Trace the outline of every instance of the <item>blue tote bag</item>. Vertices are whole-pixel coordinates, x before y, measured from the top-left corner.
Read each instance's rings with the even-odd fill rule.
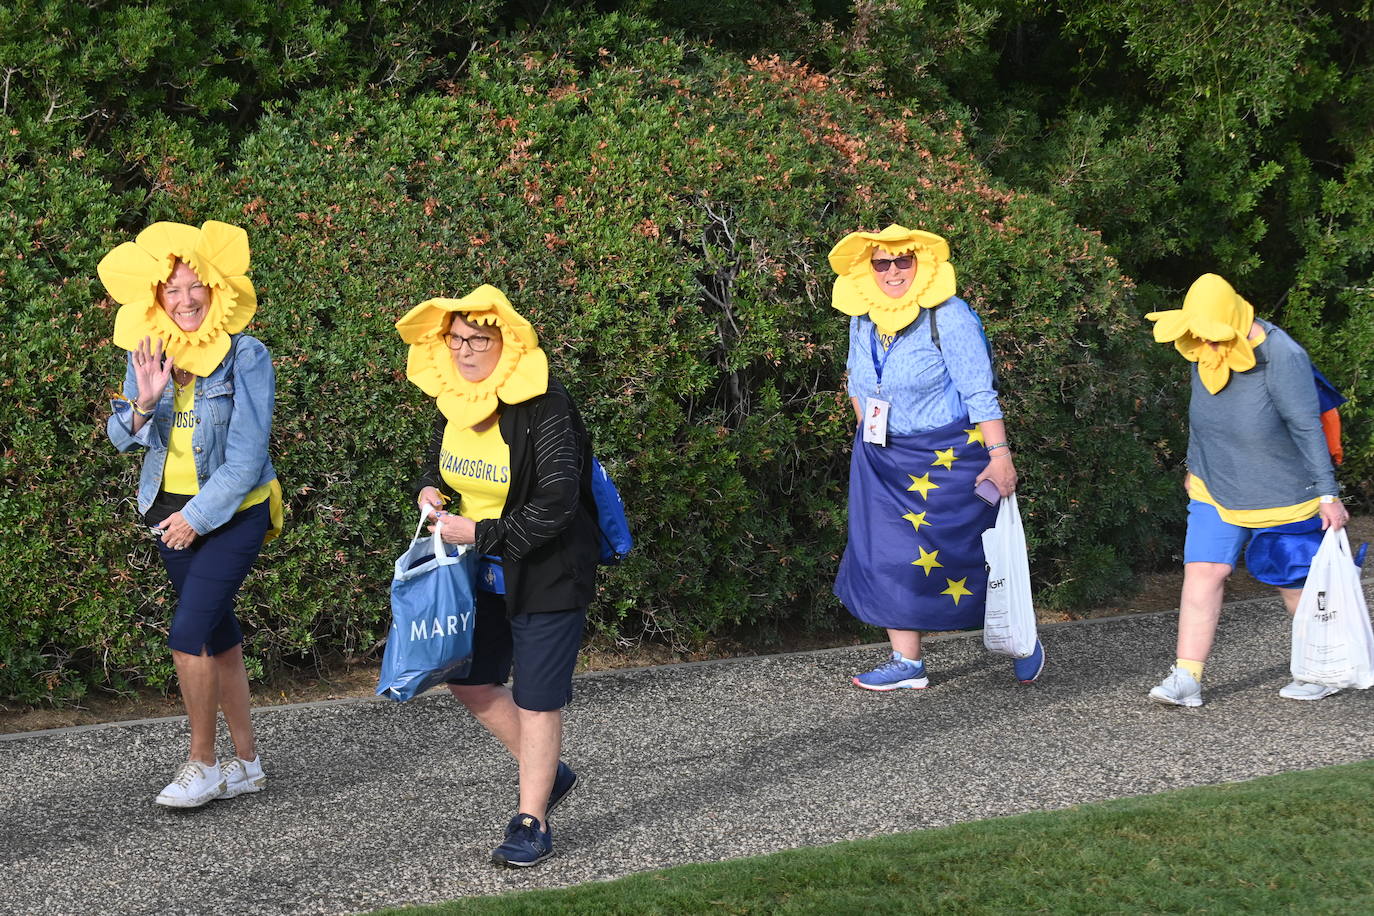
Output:
[[[384,654],[376,695],[403,702],[448,679],[466,675],[471,665],[475,612],[473,586],[476,569],[475,552],[468,546],[453,548],[443,543],[437,527],[432,537],[419,536],[429,511],[425,511],[407,550],[396,560],[391,589],[392,624]]]

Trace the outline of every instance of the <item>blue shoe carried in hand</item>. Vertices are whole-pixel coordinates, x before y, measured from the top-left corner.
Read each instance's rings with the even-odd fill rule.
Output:
[[[893,651],[889,661],[870,671],[852,677],[851,682],[861,688],[878,691],[885,691],[903,688],[923,689],[929,685],[923,661],[912,661],[905,658],[897,651]]]
[[[536,865],[554,854],[550,830],[540,824],[539,820],[530,815],[521,813],[516,815],[507,826],[505,841],[492,852],[491,860],[495,864],[510,867],[527,867]]]
[[[1043,670],[1045,659],[1045,654],[1042,643],[1037,639],[1033,652],[1025,658],[1013,659],[1013,668],[1016,679],[1023,685],[1033,684],[1038,678]]]

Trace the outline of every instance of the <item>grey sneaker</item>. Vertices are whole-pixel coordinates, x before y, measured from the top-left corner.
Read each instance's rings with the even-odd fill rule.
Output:
[[[253,760],[248,761],[235,757],[221,767],[226,785],[221,797],[227,799],[233,798],[244,794],[259,792],[265,787],[267,780],[261,765],[260,756],[256,756]]]
[[[1173,667],[1170,674],[1162,683],[1150,690],[1149,697],[1156,702],[1189,707],[1197,707],[1203,704],[1200,682],[1187,671],[1178,667]]]
[[[178,768],[172,780],[155,799],[157,804],[170,807],[185,808],[199,807],[220,796],[225,788],[226,782],[217,763],[207,766],[196,761],[187,761]]]
[[[1338,693],[1340,689],[1318,684],[1294,680],[1280,690],[1279,695],[1284,698],[1293,700],[1310,701],[1319,700]]]

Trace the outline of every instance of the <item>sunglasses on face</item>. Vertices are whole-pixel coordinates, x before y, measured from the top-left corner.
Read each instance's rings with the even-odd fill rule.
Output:
[[[900,270],[905,270],[911,268],[914,262],[914,257],[910,255],[904,255],[893,258],[875,258],[871,260],[871,264],[875,272],[883,273],[893,266]]]
[[[465,336],[450,333],[443,336],[450,350],[459,351],[465,343],[473,353],[479,353],[486,352],[492,345],[494,338],[480,334]]]

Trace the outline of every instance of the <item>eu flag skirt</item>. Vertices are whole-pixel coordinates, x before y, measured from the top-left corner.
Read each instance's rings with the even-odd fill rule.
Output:
[[[851,460],[848,513],[848,538],[833,592],[855,617],[873,626],[896,629],[934,631],[975,628],[983,625],[987,577],[981,534],[996,522],[996,507],[987,505],[974,492],[974,481],[989,461],[977,428],[966,419],[915,435],[889,436],[886,447],[863,442],[857,430]]]

